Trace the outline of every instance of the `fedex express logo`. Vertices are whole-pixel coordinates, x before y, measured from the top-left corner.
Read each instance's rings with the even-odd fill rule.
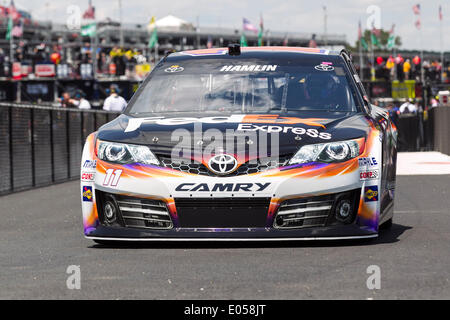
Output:
[[[311,118],[305,119],[293,117],[284,117],[277,115],[233,115],[229,116],[221,116],[197,118],[192,117],[180,118],[150,117],[142,118],[129,118],[127,127],[124,132],[131,132],[139,129],[142,124],[147,123],[153,123],[159,125],[165,126],[183,125],[195,123],[217,124],[228,123],[239,123],[262,124],[271,124],[294,125],[302,124],[315,127],[319,127],[325,129],[325,126],[319,122],[327,119],[319,118]]]
[[[331,134],[324,132],[320,132],[316,129],[306,129],[298,127],[287,126],[281,127],[283,126],[269,126],[265,125],[243,124],[239,124],[237,131],[260,131],[270,133],[286,133],[291,132],[298,135],[303,135],[305,134],[311,137],[316,138],[327,140],[331,139]]]

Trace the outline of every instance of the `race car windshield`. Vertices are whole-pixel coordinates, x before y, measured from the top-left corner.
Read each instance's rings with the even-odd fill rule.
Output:
[[[299,62],[295,61],[270,62],[263,60],[243,60],[235,61],[210,59],[206,60],[191,60],[181,61],[177,64],[167,63],[158,66],[144,84],[126,112],[130,114],[195,112],[210,113],[231,113],[235,112],[250,113],[269,113],[315,111],[342,112],[357,112],[359,108],[355,91],[350,82],[348,73],[340,57],[334,57],[332,61],[323,61],[317,58]]]

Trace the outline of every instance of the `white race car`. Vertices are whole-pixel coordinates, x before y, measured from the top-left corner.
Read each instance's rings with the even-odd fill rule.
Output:
[[[133,97],[124,113],[89,136],[84,147],[81,170],[81,198],[85,236],[98,242],[115,241],[178,241],[334,239],[370,238],[377,236],[380,225],[392,224],[395,183],[397,134],[387,112],[368,103],[363,87],[346,52],[334,53],[319,49],[280,47],[241,48],[234,44],[228,48],[188,51],[171,54],[160,61]]]

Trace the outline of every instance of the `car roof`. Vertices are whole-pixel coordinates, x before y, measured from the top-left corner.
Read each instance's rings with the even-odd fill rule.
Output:
[[[277,46],[264,46],[262,47],[241,47],[241,55],[237,56],[248,57],[265,55],[273,57],[274,55],[281,54],[286,55],[286,54],[295,56],[299,54],[312,55],[317,55],[338,56],[339,54],[338,52],[332,51],[326,49],[316,48],[295,47]],[[170,55],[170,57],[217,57],[224,56],[228,54],[228,48],[213,48],[209,49],[190,50],[186,51],[176,52]]]

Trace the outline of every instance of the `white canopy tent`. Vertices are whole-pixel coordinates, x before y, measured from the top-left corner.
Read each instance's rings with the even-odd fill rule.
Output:
[[[157,29],[165,29],[180,30],[184,29],[193,30],[194,28],[193,24],[191,23],[176,17],[172,15],[169,15],[156,21],[154,25],[149,25],[149,30],[154,30],[152,29],[156,26]]]

